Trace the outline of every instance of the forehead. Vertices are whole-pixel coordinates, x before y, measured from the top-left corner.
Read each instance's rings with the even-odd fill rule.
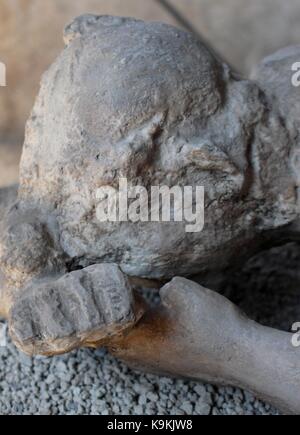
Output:
[[[130,163],[132,135],[138,136],[141,151],[147,151],[147,138],[153,129],[145,132],[141,126],[149,125],[149,121],[162,116],[164,120],[163,139],[175,136],[184,122],[186,131],[198,128],[199,120],[204,121],[219,108],[225,84],[223,67],[195,37],[185,32],[163,24],[142,22],[129,19],[121,19],[116,26],[107,18],[98,20],[96,25],[70,40],[69,44],[43,78],[41,90],[28,124],[21,167],[21,184],[30,186],[26,191],[40,191],[37,195],[47,197],[62,184],[67,192],[74,188],[74,178],[82,185],[81,177],[87,177],[85,185],[89,185],[88,176],[98,178],[116,166],[121,167]],[[123,153],[123,144],[128,152]],[[90,167],[91,160],[94,166]]]
[[[117,24],[101,23],[101,19],[93,30],[74,40],[67,49],[70,52],[67,57],[72,64],[65,72],[71,71],[73,80],[80,88],[75,106],[75,110],[85,129],[97,136],[110,137],[122,130],[121,134],[143,123],[158,111],[167,111],[174,119],[185,111],[193,99],[197,100],[198,109],[204,114],[216,109],[220,101],[219,88],[222,81],[222,67],[202,44],[191,34],[161,23],[148,23],[127,19]]]

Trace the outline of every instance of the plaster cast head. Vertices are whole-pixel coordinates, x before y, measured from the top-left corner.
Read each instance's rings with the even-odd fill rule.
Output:
[[[65,31],[66,48],[43,78],[40,93],[28,123],[21,167],[21,176],[19,196],[21,208],[37,210],[39,215],[51,216],[59,243],[67,256],[85,266],[102,261],[114,261],[120,264],[127,273],[145,277],[172,278],[174,269],[180,269],[181,274],[202,271],[201,257],[208,250],[221,252],[221,243],[211,238],[217,220],[230,220],[232,215],[230,208],[236,204],[236,197],[248,195],[251,182],[249,178],[249,142],[266,109],[259,87],[252,82],[235,77],[228,67],[218,61],[196,37],[186,32],[161,23],[147,23],[131,19],[112,17],[98,17],[89,15],[77,18]],[[123,176],[133,185],[204,186],[209,206],[206,211],[207,226],[205,235],[194,234],[186,236],[186,223],[100,224],[96,217],[96,189],[102,186],[118,186],[118,180]],[[248,220],[251,227],[253,218],[236,207],[236,227],[228,237],[238,236],[242,221]],[[175,250],[189,259],[189,266],[172,255]],[[219,201],[228,203],[227,212],[220,212]]]
[[[80,175],[88,188],[97,183],[112,183],[117,176],[135,177],[151,165],[154,152],[160,155],[162,146],[170,139],[198,137],[200,129],[206,127],[208,119],[221,108],[225,96],[227,71],[194,36],[167,25],[114,17],[82,16],[65,29],[66,48],[43,78],[40,94],[27,127],[27,133],[21,171],[21,183],[34,187],[34,191],[53,194],[53,185],[63,183],[66,189],[73,193],[75,183]],[[37,178],[47,180],[48,192],[38,183]],[[155,163],[166,163],[163,155]]]

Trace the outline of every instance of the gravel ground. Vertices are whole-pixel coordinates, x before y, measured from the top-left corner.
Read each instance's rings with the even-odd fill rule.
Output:
[[[19,353],[10,343],[6,348],[0,349],[0,415],[72,415],[76,414],[99,415],[205,415],[213,414],[218,415],[239,414],[237,415],[272,414],[277,413],[269,407],[256,400],[250,394],[230,388],[224,388],[218,389],[208,385],[203,385],[196,383],[133,373],[123,364],[117,361],[102,351],[81,350],[66,356],[49,359],[35,358],[29,358]]]
[[[8,341],[8,346],[0,348],[0,414],[29,415],[70,415],[74,414],[103,415],[118,415],[122,414],[139,415],[143,414],[152,415],[272,415],[279,414],[268,405],[257,401],[251,394],[232,388],[218,388],[208,385],[135,373],[103,351],[80,350],[66,356],[51,358],[29,358],[23,355]],[[266,324],[288,330],[292,324],[300,319],[300,296],[299,292],[300,274],[297,267],[300,259],[299,250],[292,245],[282,250],[275,249],[250,261],[242,273],[234,277],[231,284],[226,287],[223,292],[242,307],[250,316]]]

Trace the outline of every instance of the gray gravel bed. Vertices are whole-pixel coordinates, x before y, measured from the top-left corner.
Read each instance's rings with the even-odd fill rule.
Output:
[[[134,373],[123,364],[117,361],[103,351],[80,350],[66,356],[51,358],[28,358],[21,353],[9,342],[7,348],[0,348],[0,415],[72,415],[76,414],[91,415],[203,415],[213,414],[217,415],[240,414],[238,415],[269,414],[276,413],[270,407],[254,399],[253,395],[231,388],[218,388],[197,383]]]

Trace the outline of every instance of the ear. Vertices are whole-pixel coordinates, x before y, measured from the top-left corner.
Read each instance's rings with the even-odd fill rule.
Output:
[[[113,26],[119,25],[123,23],[125,19],[120,17],[108,16],[99,16],[91,14],[84,14],[74,19],[70,24],[65,27],[64,34],[64,42],[66,46],[70,45],[75,39],[82,37],[104,27]]]
[[[99,17],[95,15],[90,14],[86,14],[75,18],[72,22],[65,27],[64,32],[64,41],[67,47],[74,40],[82,36],[87,33],[89,33],[92,29],[96,27],[97,23]]]

